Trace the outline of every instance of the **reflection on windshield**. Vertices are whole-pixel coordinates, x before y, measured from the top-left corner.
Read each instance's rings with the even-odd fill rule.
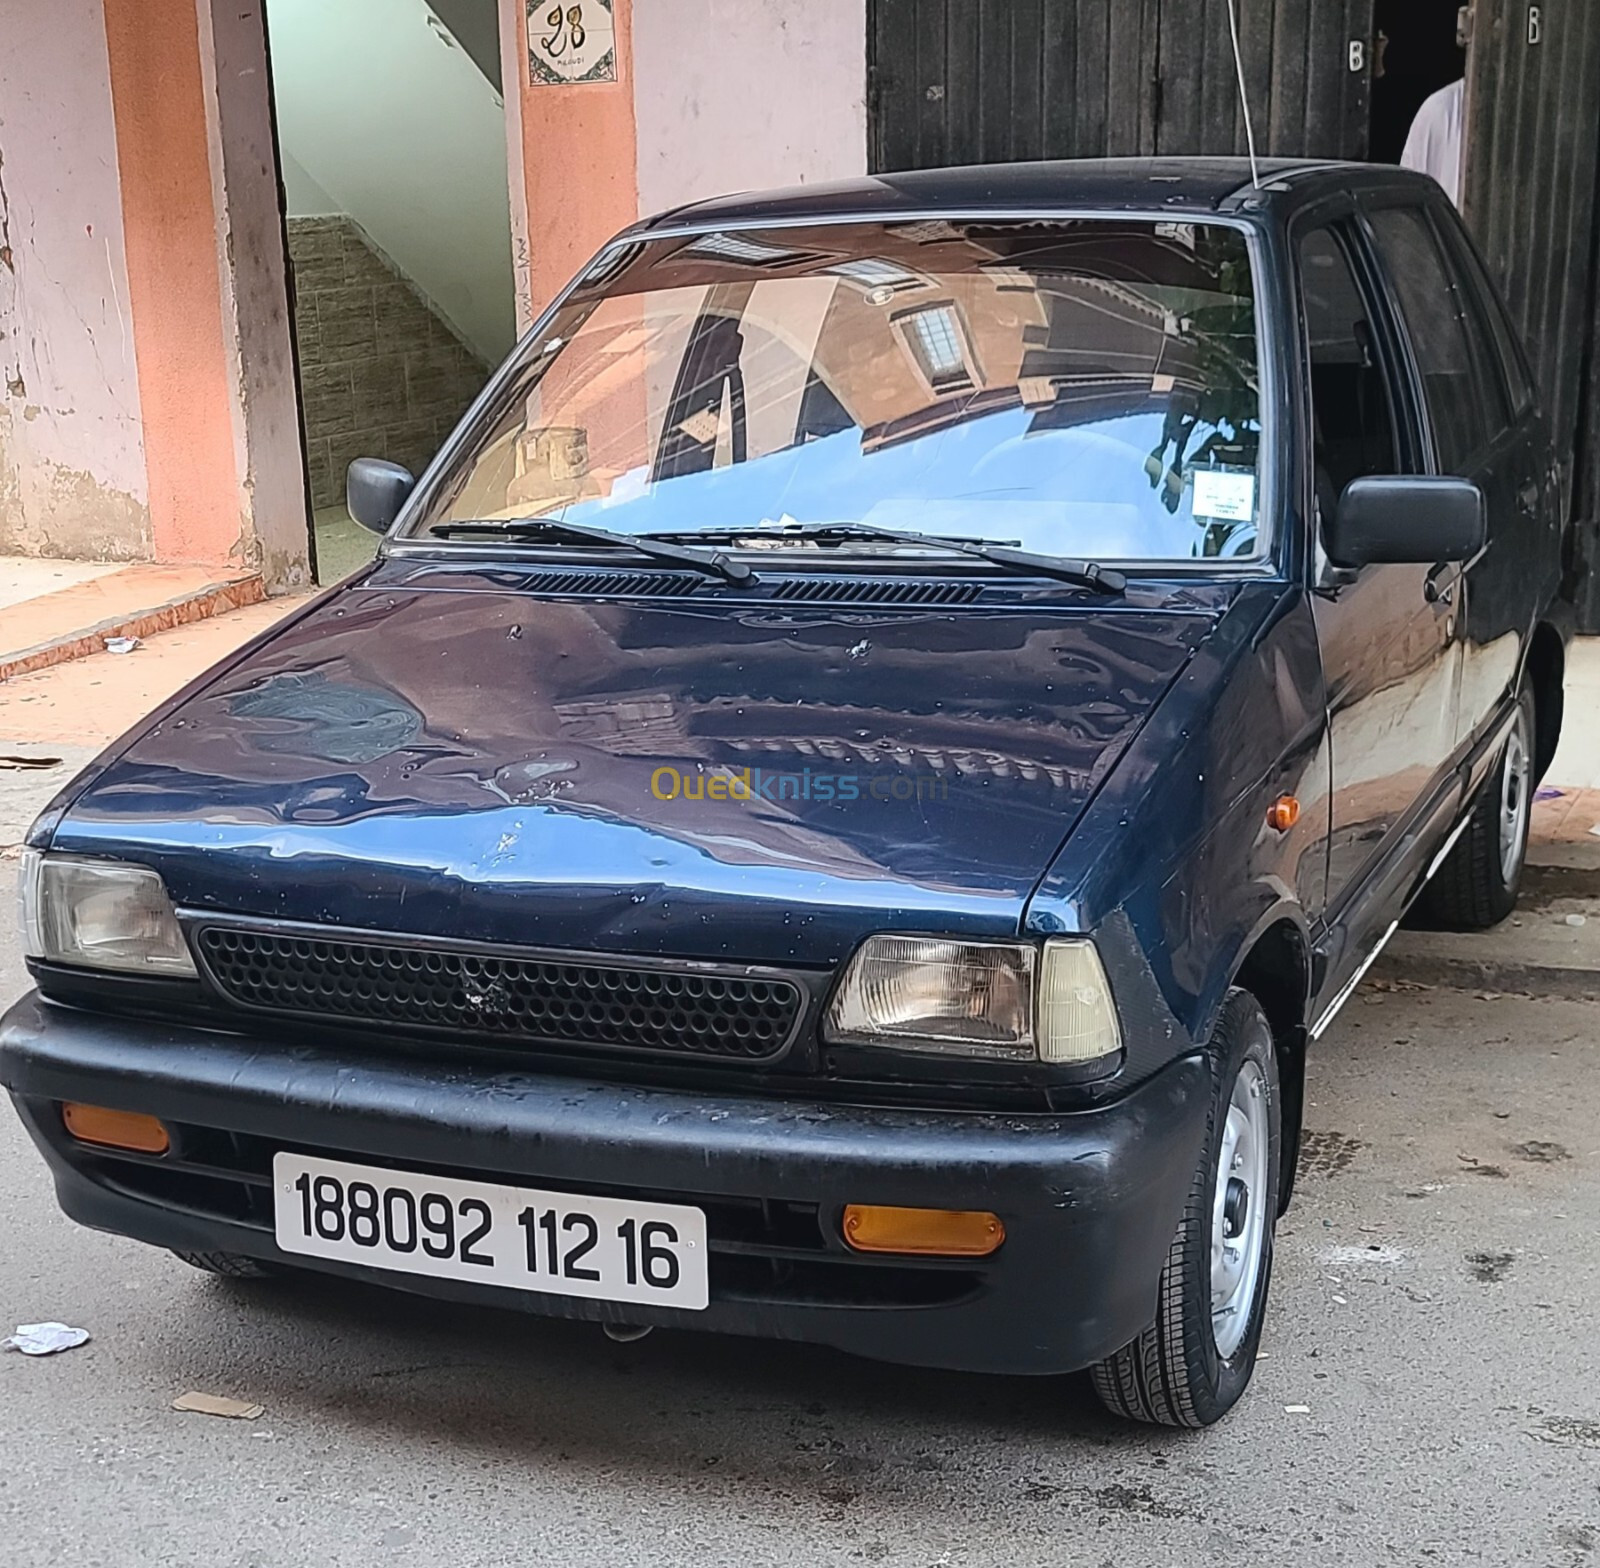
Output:
[[[468,458],[432,486],[415,532],[442,521],[550,516],[641,534],[853,522],[1011,543],[1046,553],[1139,561],[1251,556],[1258,548],[1260,417],[1253,283],[1243,234],[1217,225],[1075,221],[1044,225],[922,223],[708,235],[645,244],[603,282],[578,289],[471,437]]]

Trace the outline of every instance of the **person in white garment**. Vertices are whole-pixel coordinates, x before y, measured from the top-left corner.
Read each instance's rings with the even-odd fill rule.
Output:
[[[1424,101],[1412,124],[1401,159],[1402,166],[1434,176],[1452,202],[1459,206],[1465,83],[1462,79],[1434,93]]]
[[[1429,96],[1422,104],[1413,122],[1400,160],[1402,166],[1434,176],[1454,204],[1459,207],[1462,162],[1465,80],[1459,80]],[[1464,6],[1458,14],[1457,45],[1464,49],[1468,42],[1469,10]]]

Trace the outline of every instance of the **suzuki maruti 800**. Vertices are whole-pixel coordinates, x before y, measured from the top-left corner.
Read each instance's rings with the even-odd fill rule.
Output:
[[[926,1367],[1091,1375],[1110,1408],[1141,1420],[1200,1426],[1225,1413],[1251,1377],[1299,1138],[1305,1056],[1405,913],[1464,928],[1493,924],[1516,900],[1533,790],[1559,736],[1567,603],[1556,476],[1527,361],[1461,224],[1432,182],[1391,169],[1177,162],[959,169],[712,202],[642,223],[612,241],[524,337],[421,479],[377,459],[351,467],[350,510],[386,537],[374,563],[232,656],[109,749],[45,811],[29,837],[22,896],[33,991],[5,1019],[0,1071],[72,1217],[225,1274],[315,1269],[448,1298],[621,1325],[697,1328],[815,1342]]]

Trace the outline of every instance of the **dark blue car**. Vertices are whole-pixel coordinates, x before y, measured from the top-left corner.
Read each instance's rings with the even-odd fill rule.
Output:
[[[1182,1426],[1216,1421],[1250,1379],[1298,1146],[1305,1056],[1407,910],[1458,928],[1495,923],[1517,898],[1533,787],[1557,745],[1566,636],[1559,485],[1525,357],[1458,219],[1429,180],[1354,166],[1178,162],[961,169],[714,202],[641,223],[608,246],[524,338],[422,479],[375,459],[352,466],[351,511],[387,536],[375,563],[223,663],[109,750],[46,811],[30,835],[23,899],[34,991],[5,1018],[0,1071],[75,1220],[163,1246],[219,1274],[303,1268],[625,1329],[700,1328],[800,1340],[927,1366],[1044,1374],[1086,1368],[1114,1411]]]

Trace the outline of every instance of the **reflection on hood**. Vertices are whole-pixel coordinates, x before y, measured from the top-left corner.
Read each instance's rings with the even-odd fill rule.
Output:
[[[261,751],[301,755],[349,765],[368,764],[403,748],[423,729],[422,716],[416,709],[390,691],[344,681],[332,682],[321,669],[273,675],[257,686],[227,698],[227,709],[232,717],[288,721],[282,732],[264,731],[255,742]]]

